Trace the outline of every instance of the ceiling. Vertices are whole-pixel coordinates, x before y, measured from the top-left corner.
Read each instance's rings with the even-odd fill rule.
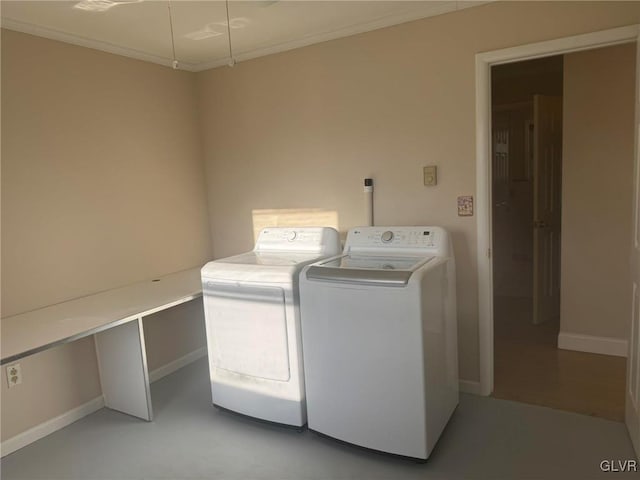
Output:
[[[165,65],[171,65],[173,60],[170,19],[173,26],[176,59],[180,69],[198,71],[226,64],[230,61],[226,6],[225,1],[157,0],[101,0],[45,1],[1,0],[2,28],[14,30]],[[484,1],[308,1],[267,0],[249,1],[231,0],[228,5],[233,57],[240,61],[405,22],[488,3]]]

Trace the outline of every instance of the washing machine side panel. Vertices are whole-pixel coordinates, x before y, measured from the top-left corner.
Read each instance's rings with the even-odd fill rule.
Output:
[[[346,442],[386,452],[426,459],[424,380],[422,349],[422,330],[419,310],[418,291],[413,288],[369,287],[306,280],[303,272],[300,282],[301,314],[309,428]]]
[[[439,260],[416,276],[415,281],[421,291],[421,311],[423,330],[425,377],[426,423],[427,450],[429,454],[434,447],[458,403],[457,323],[455,313],[455,278],[450,278],[451,270],[446,260]]]

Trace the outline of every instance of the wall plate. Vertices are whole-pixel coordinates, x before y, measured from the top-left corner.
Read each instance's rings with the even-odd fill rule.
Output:
[[[437,166],[433,165],[423,167],[423,181],[425,186],[433,186],[437,185]]]
[[[458,196],[457,199],[458,216],[473,216],[473,196]]]
[[[7,379],[8,387],[11,388],[22,383],[21,365],[18,363],[6,366]]]

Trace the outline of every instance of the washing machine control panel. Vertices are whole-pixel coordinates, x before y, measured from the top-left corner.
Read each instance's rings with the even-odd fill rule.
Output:
[[[394,250],[436,250],[440,247],[443,240],[443,230],[439,227],[359,227],[350,230],[345,245],[345,251],[350,250],[375,250],[380,249],[381,251]]]

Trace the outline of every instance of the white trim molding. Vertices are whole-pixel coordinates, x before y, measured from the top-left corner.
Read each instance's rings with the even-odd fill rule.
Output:
[[[207,348],[206,346],[193,351],[150,372],[150,382],[152,383],[166,376],[207,355]]]
[[[2,442],[0,446],[0,456],[4,457],[42,438],[73,423],[82,418],[99,410],[104,407],[104,400],[102,395],[60,415],[35,426],[21,433]]]
[[[463,393],[467,393],[477,395],[482,395],[480,382],[468,380],[460,379],[459,382],[459,391]]]
[[[496,0],[477,1],[424,2],[420,7],[407,12],[399,12],[386,15],[361,23],[332,29],[314,34],[304,36],[300,38],[264,47],[257,47],[244,52],[237,52],[234,56],[236,61],[243,61],[307,46],[314,44],[367,32],[425,18],[432,17],[489,3]],[[46,38],[114,54],[171,67],[173,59],[118,45],[104,41],[83,37],[46,27],[5,17],[1,19],[3,28]],[[178,57],[179,69],[194,72],[211,69],[229,64],[229,59],[226,55],[215,60],[197,63],[190,63],[182,61]]]
[[[0,456],[3,457],[77,421],[88,415],[93,413],[99,410],[105,406],[103,395],[58,416],[44,422],[2,442],[0,446]],[[207,355],[207,348],[203,347],[187,354],[169,363],[150,372],[150,381],[154,382]]]
[[[482,395],[489,395],[493,390],[493,303],[491,213],[491,91],[491,66],[496,65],[616,45],[622,43],[635,42],[640,30],[640,25],[631,25],[622,27],[498,50],[476,54],[476,82],[475,86],[476,102],[476,202],[477,224],[478,304],[479,340],[480,390]]]
[[[173,59],[164,57],[125,47],[120,46],[106,42],[83,37],[48,28],[7,18],[2,18],[1,26],[6,29],[66,43],[109,53],[134,59],[166,66],[172,68]],[[179,69],[193,72],[199,70],[198,65],[181,61],[179,64]]]
[[[627,357],[628,347],[628,341],[624,339],[609,337],[601,337],[568,332],[560,332],[558,336],[558,348],[560,349],[623,357]]]

